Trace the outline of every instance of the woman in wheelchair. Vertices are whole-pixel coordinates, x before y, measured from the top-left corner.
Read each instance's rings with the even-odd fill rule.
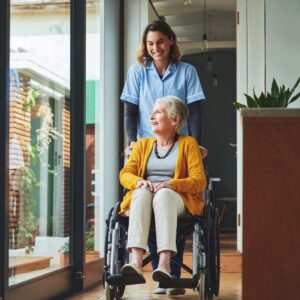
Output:
[[[157,100],[150,116],[150,124],[155,137],[151,138],[143,138],[137,141],[127,163],[120,172],[120,182],[128,190],[121,204],[121,214],[129,215],[128,240],[127,248],[132,254],[132,261],[121,269],[122,275],[142,275],[142,259],[147,246],[152,214],[154,215],[157,239],[157,251],[159,255],[159,261],[158,268],[152,272],[152,277],[155,282],[170,278],[170,260],[172,255],[176,254],[176,240],[177,218],[187,212],[193,215],[203,215],[204,202],[200,195],[206,188],[206,178],[197,141],[192,137],[179,135],[181,126],[186,123],[188,108],[180,99],[172,96],[168,96]]]

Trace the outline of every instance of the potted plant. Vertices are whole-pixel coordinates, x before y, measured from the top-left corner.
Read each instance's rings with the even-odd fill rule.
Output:
[[[265,92],[267,93],[262,92],[258,98],[253,89],[253,96],[247,95],[249,94],[245,94],[247,101],[247,105],[236,102],[234,104],[235,108],[239,110],[241,108],[267,108],[282,107],[286,107],[290,104],[297,100],[300,96],[300,92],[296,94],[293,98],[292,95],[300,82],[300,76],[291,89],[287,88],[283,85],[279,87],[275,79],[273,79],[271,88],[271,92]]]
[[[91,229],[86,232],[85,248],[86,250],[86,262],[88,262],[94,260],[99,259],[100,256],[99,251],[95,251],[95,236],[94,231],[95,230]]]
[[[277,274],[281,274],[285,267],[290,261],[290,256],[277,260],[285,248],[294,249],[292,233],[297,231],[295,227],[295,220],[298,220],[299,196],[298,186],[300,179],[299,167],[300,163],[300,158],[299,154],[300,144],[299,134],[300,130],[300,108],[286,108],[292,103],[299,99],[300,95],[299,90],[300,77],[291,88],[287,88],[283,85],[279,87],[275,80],[272,81],[271,90],[267,92],[262,92],[258,97],[253,90],[253,96],[246,95],[247,105],[235,102],[234,106],[240,111],[241,122],[237,122],[238,136],[238,166],[237,175],[238,199],[237,216],[238,224],[237,229],[243,252],[243,260],[242,275],[245,294],[251,289],[251,283],[257,276],[257,270],[261,270],[265,261],[271,262],[276,261],[268,278],[269,282],[274,282]],[[292,266],[292,270],[289,269],[288,274],[293,274],[297,272],[297,267]],[[283,248],[278,247],[277,235],[281,237],[280,242]],[[280,233],[273,235],[276,227],[280,228]]]
[[[66,242],[58,251],[60,254],[60,267],[65,267],[63,266],[69,265],[70,261],[70,246],[68,242]]]

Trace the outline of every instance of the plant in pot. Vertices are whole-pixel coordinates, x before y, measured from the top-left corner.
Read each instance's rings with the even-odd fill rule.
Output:
[[[275,79],[273,79],[271,87],[271,91],[265,93],[261,92],[260,96],[258,97],[253,89],[253,97],[247,94],[243,94],[246,95],[247,105],[238,102],[234,102],[235,109],[248,108],[272,108],[279,107],[283,108],[286,107],[295,101],[300,97],[300,92],[296,94],[293,98],[292,95],[300,82],[300,76],[291,89],[287,88],[283,85],[279,87]]]
[[[65,267],[63,266],[69,265],[70,259],[70,247],[69,242],[66,242],[58,251],[60,254],[60,267]]]
[[[91,229],[86,232],[85,248],[86,252],[86,262],[88,262],[94,260],[99,259],[99,251],[95,251],[95,234],[93,229]]]

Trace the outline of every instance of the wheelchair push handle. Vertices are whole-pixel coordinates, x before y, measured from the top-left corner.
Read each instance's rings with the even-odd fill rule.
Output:
[[[221,178],[217,177],[209,177],[208,184],[208,188],[211,192],[213,190],[213,186],[215,182],[221,182]]]

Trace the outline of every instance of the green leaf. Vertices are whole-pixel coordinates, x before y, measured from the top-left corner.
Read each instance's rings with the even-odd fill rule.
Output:
[[[274,78],[272,83],[271,90],[271,96],[273,97],[268,98],[269,102],[269,107],[278,107],[280,104],[280,91],[282,91],[285,89],[283,88],[279,88],[275,79]]]
[[[24,101],[24,107],[27,109],[32,107],[36,105],[37,101],[36,100],[40,95],[41,94],[39,90],[30,88],[27,93],[27,95]]]
[[[267,105],[267,97],[262,91],[257,102],[258,103],[260,107],[266,107]]]
[[[242,108],[247,108],[247,106],[238,102],[234,102],[233,104],[236,109],[238,110]]]
[[[288,105],[288,101],[290,97],[291,94],[289,89],[287,89],[284,94],[285,99],[283,107],[287,107]]]
[[[246,94],[243,95],[245,95],[247,100],[247,104],[249,108],[254,108],[259,107],[258,103],[253,98]]]
[[[299,84],[300,82],[300,76],[292,88],[290,92],[291,93],[290,96],[292,95]]]
[[[287,98],[286,93],[286,92],[282,93],[281,92],[279,100],[278,107],[286,107]]]
[[[300,92],[294,96],[288,101],[287,105],[297,100],[300,96]]]
[[[271,94],[273,97],[277,97],[278,99],[279,93],[279,88],[275,79],[273,79],[271,89]]]
[[[266,95],[263,95],[262,100],[262,107],[271,107],[272,100],[272,96],[268,91]]]
[[[257,102],[258,98],[256,95],[254,88],[253,89],[253,97],[256,102]]]

